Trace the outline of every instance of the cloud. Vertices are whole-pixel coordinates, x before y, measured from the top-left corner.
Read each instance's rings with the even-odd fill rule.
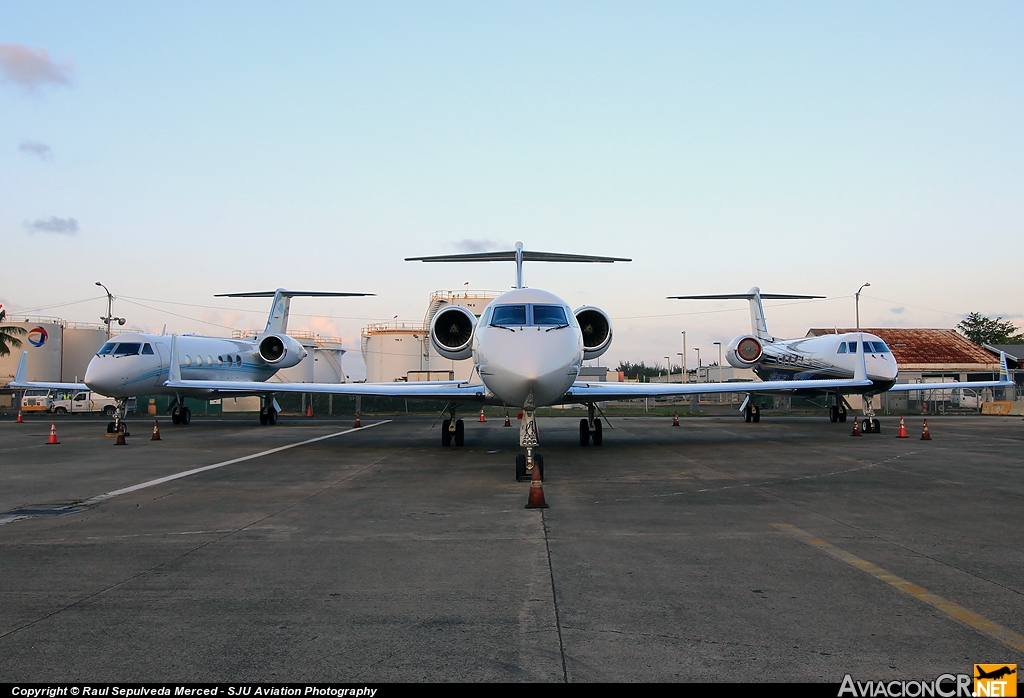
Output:
[[[3,82],[7,82],[21,86],[27,92],[32,92],[46,84],[71,85],[71,75],[76,67],[70,62],[58,64],[51,59],[45,48],[32,49],[20,44],[0,44],[0,74]]]
[[[40,142],[26,140],[21,143],[18,148],[21,152],[39,157],[43,161],[51,161],[53,156],[50,146]]]
[[[69,235],[76,235],[79,229],[77,220],[73,218],[64,219],[51,216],[48,220],[44,219],[40,219],[33,222],[24,221],[24,228],[31,233],[41,232],[48,233],[55,233]]]
[[[899,306],[901,307],[893,307],[888,311],[894,314],[901,314],[905,312],[905,307]]]
[[[514,249],[513,245],[506,242],[498,241],[490,239],[464,239],[459,241],[452,243],[460,252],[465,253],[485,252],[509,250]]]

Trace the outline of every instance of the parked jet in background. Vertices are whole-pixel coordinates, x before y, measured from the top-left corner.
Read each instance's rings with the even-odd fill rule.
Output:
[[[164,385],[169,376],[172,336],[137,333],[123,334],[107,341],[88,365],[83,383],[27,382],[27,353],[23,353],[15,379],[10,385],[16,388],[47,388],[61,390],[90,390],[118,399],[116,417],[107,430],[116,431],[124,418],[128,399],[140,395],[170,395],[175,398],[172,404],[172,423],[188,425],[191,420],[190,409],[184,406],[184,398],[214,399],[222,396],[223,391],[213,391],[205,387],[209,380],[232,383],[264,383],[282,369],[294,367],[306,357],[307,351],[299,342],[286,334],[291,297],[339,297],[370,296],[376,294],[295,291],[279,289],[275,291],[223,294],[217,297],[273,297],[272,305],[264,331],[253,338],[221,338],[192,335],[177,336],[176,340],[182,363],[179,367],[180,375],[201,384],[190,388],[169,389]],[[276,424],[278,408],[271,397],[261,411],[260,424]],[[233,396],[267,394],[266,386],[258,390],[230,391]]]
[[[744,294],[675,296],[670,299],[705,300],[745,299],[750,303],[751,332],[737,337],[729,344],[726,356],[728,363],[735,368],[751,369],[763,381],[794,381],[793,395],[811,398],[823,396],[829,401],[829,416],[831,422],[846,422],[848,405],[844,395],[864,395],[864,433],[878,433],[880,426],[872,406],[873,396],[882,392],[921,390],[920,384],[896,384],[899,367],[888,346],[876,335],[864,332],[824,335],[791,339],[777,339],[768,332],[761,299],[811,299],[824,297],[783,294],[763,294],[756,285]],[[817,388],[798,388],[795,382],[828,378],[843,379],[853,376],[860,361],[865,363],[869,384],[857,387]],[[1014,385],[1008,374],[1005,353],[1001,358],[1000,380],[927,384],[927,389],[998,387]],[[760,383],[753,383],[748,391],[738,390],[733,392],[748,392],[741,408],[746,422],[760,421],[759,409],[752,402],[752,396],[762,392]]]
[[[430,399],[445,402],[448,416],[442,423],[441,438],[443,446],[464,444],[464,422],[455,415],[459,406],[502,405],[524,411],[520,431],[520,444],[527,452],[517,456],[517,479],[525,479],[536,463],[543,474],[543,459],[535,450],[539,443],[535,411],[541,406],[580,403],[588,406],[588,417],[580,421],[580,444],[602,444],[602,421],[596,417],[596,402],[677,395],[736,392],[736,384],[653,384],[577,381],[582,360],[600,357],[612,344],[612,324],[608,314],[598,308],[586,305],[574,311],[561,298],[545,290],[526,288],[523,283],[523,261],[612,263],[629,259],[528,251],[518,242],[514,250],[415,258],[409,261],[438,262],[471,262],[514,261],[516,265],[516,288],[491,301],[479,319],[463,307],[451,306],[436,313],[430,327],[431,342],[443,357],[456,360],[472,358],[481,382],[430,382],[362,384],[259,383],[189,378],[183,375],[181,357],[185,352],[184,338],[171,340],[170,378],[164,383],[168,390],[204,390],[223,395],[264,392],[270,401],[273,392],[306,392]],[[758,384],[758,392],[779,392],[797,389],[853,390],[873,385],[867,377],[862,353],[851,378],[840,379],[771,381]],[[882,377],[890,383],[894,375]]]

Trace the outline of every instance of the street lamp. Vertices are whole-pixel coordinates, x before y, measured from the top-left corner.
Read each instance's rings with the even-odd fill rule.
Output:
[[[686,331],[682,331],[682,377],[681,382],[688,383],[688,377],[686,357]]]
[[[718,346],[719,352],[718,368],[719,380],[718,382],[721,383],[722,381],[722,346],[721,342],[713,342],[713,344]]]
[[[670,357],[666,356],[666,370],[666,382],[671,382],[670,376],[671,374]]]
[[[871,285],[870,283],[864,283],[858,290],[855,294],[856,318],[856,327],[859,331],[860,328],[859,313],[859,299],[860,293],[862,289]]]
[[[700,369],[701,365],[700,356],[700,349],[699,347],[695,347],[694,349],[697,353],[698,362],[697,373],[697,382],[699,382],[700,376]]]
[[[107,339],[109,340],[111,336],[111,322],[116,320],[121,327],[126,323],[126,318],[116,317],[112,316],[112,311],[111,309],[113,297],[105,285],[100,282],[95,282],[95,285],[102,287],[106,293],[108,301],[108,308],[106,316],[100,318],[106,325],[106,329]]]
[[[685,364],[685,354],[677,352],[676,355],[680,355],[681,359],[682,372],[681,377],[681,383],[688,382],[686,373]]]

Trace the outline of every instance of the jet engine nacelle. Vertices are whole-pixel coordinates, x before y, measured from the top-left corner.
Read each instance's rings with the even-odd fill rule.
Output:
[[[736,338],[730,343],[726,354],[726,358],[729,364],[736,368],[750,368],[758,362],[762,356],[762,346],[760,341],[756,338],[750,335],[744,335]]]
[[[257,349],[258,356],[266,363],[280,369],[293,367],[300,363],[307,355],[307,350],[295,339],[286,335],[278,334],[271,334],[260,339]]]
[[[476,317],[468,310],[460,306],[449,306],[436,313],[430,325],[430,336],[432,345],[443,358],[454,360],[463,360],[472,357],[472,341],[476,325]]]
[[[601,309],[590,306],[585,306],[576,310],[574,314],[581,330],[584,346],[584,359],[587,360],[599,357],[605,353],[611,345],[612,337],[612,324],[609,316]]]

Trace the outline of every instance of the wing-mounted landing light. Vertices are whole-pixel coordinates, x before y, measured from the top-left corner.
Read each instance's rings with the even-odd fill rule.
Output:
[[[561,262],[596,263],[631,262],[630,258],[624,258],[534,251],[524,250],[522,242],[517,242],[514,250],[489,252],[405,258],[405,261],[440,262],[473,262],[514,261],[517,267],[516,288],[523,288],[523,279],[522,266],[524,261]]]

